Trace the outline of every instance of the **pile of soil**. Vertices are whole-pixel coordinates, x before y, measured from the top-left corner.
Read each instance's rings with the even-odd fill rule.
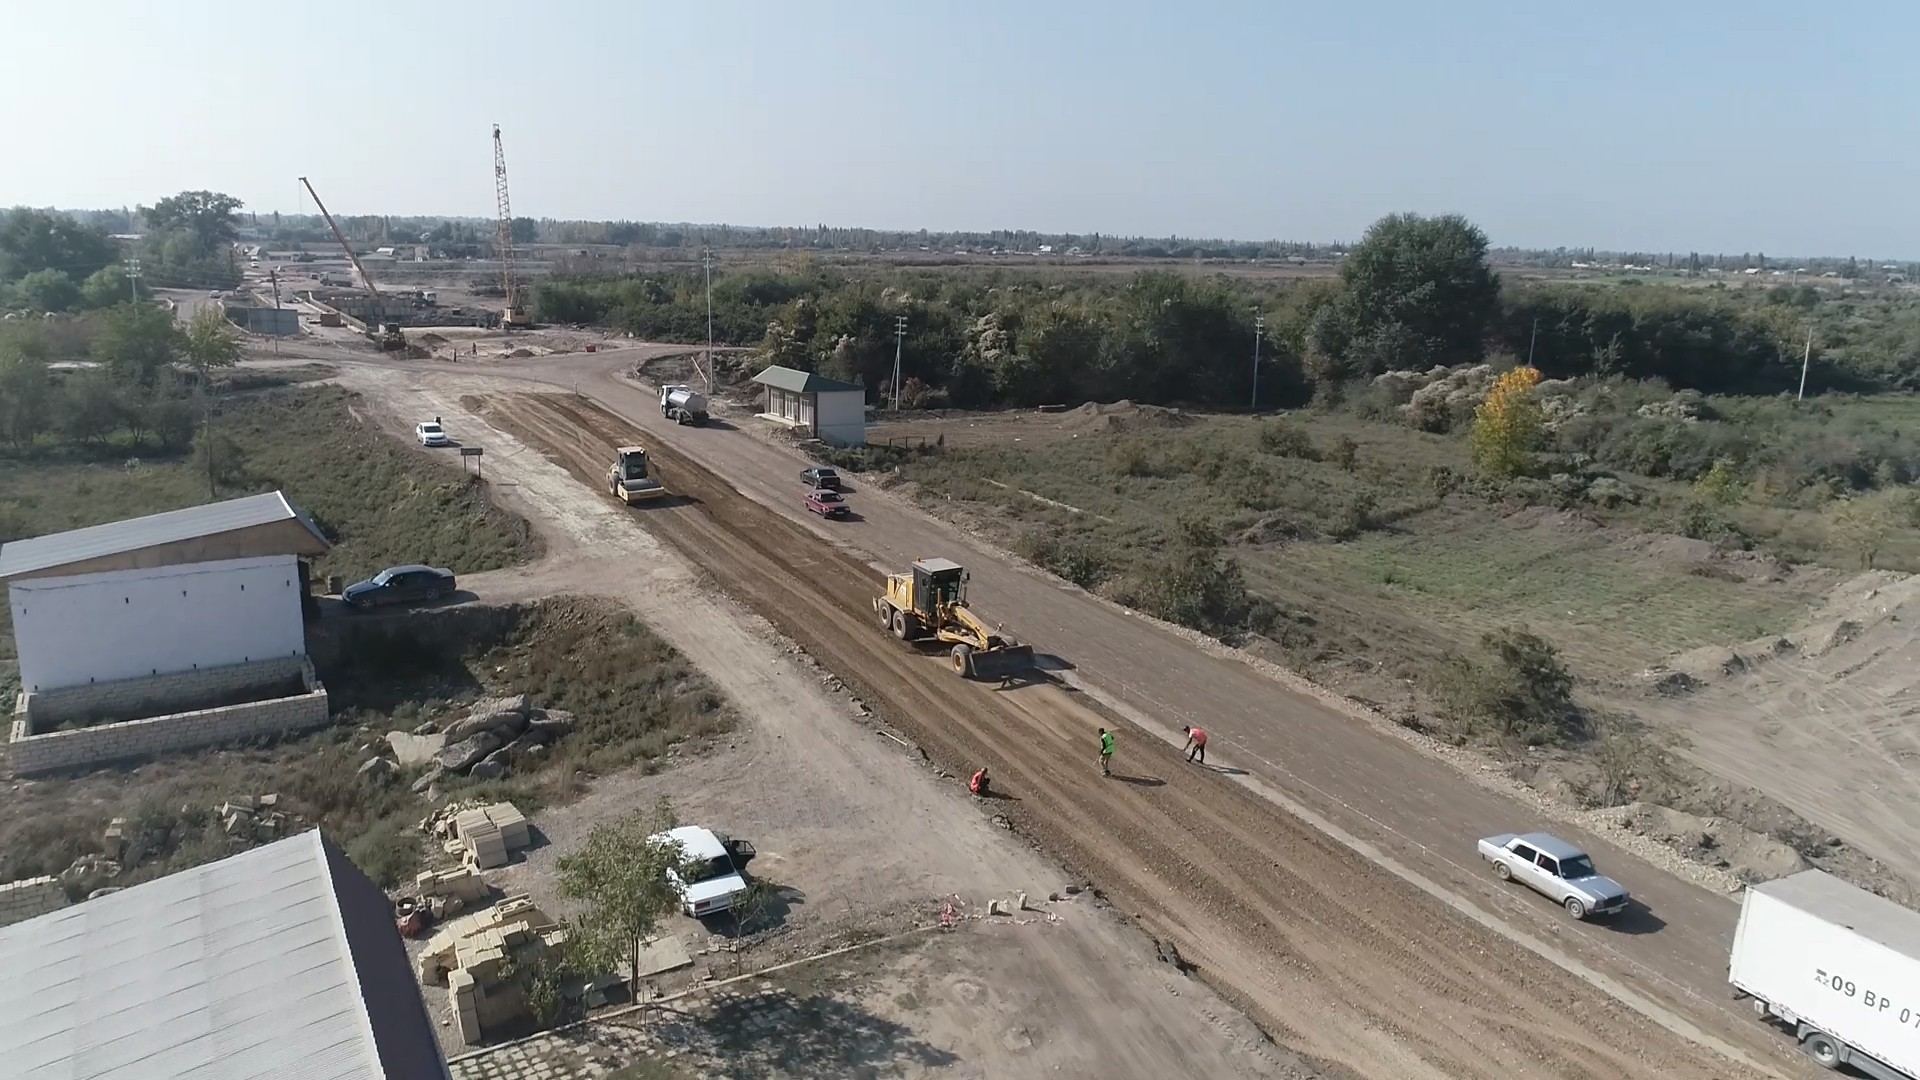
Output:
[[[1111,403],[1087,403],[1063,414],[1061,424],[1063,429],[1077,433],[1119,432],[1176,428],[1191,425],[1196,419],[1180,410],[1152,405],[1138,404],[1126,399]]]
[[[423,344],[429,346],[437,346],[446,344],[449,340],[441,335],[434,333],[427,333],[419,336],[418,341]]]
[[[1694,860],[1729,871],[1740,880],[1751,883],[1776,879],[1810,868],[1811,864],[1791,845],[1723,819],[1704,817],[1656,804],[1637,802],[1618,808],[1621,823],[1635,831],[1666,844]]]

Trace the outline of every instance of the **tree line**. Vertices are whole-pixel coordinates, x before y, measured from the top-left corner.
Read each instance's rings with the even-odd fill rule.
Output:
[[[1254,405],[1265,407],[1297,405],[1393,371],[1478,362],[1491,353],[1531,359],[1548,377],[1619,375],[1714,393],[1776,393],[1797,388],[1807,307],[1796,290],[1777,297],[1712,290],[1505,284],[1489,266],[1485,234],[1463,218],[1392,215],[1376,223],[1345,259],[1337,277],[1278,285],[1231,277],[1150,271],[1127,277],[987,271],[760,269],[721,275],[712,283],[713,334],[721,344],[757,346],[775,363],[861,382],[878,393],[890,391],[899,318],[903,401],[913,404],[976,407],[1119,399],[1218,406]],[[705,341],[707,299],[699,271],[664,271],[638,275],[555,277],[536,288],[536,313],[543,321],[608,325],[652,340]],[[1903,336],[1882,349],[1857,339],[1844,351],[1814,356],[1809,390],[1901,387],[1920,370]],[[1257,371],[1253,358],[1256,331],[1261,338]]]

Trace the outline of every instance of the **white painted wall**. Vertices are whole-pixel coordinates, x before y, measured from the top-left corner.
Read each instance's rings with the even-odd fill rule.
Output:
[[[860,446],[866,444],[865,425],[865,393],[861,390],[846,391],[825,391],[816,394],[816,410],[813,418],[816,436],[828,442],[838,445]]]
[[[305,653],[296,557],[272,556],[19,581],[8,586],[23,688],[38,691],[123,678],[161,674]]]

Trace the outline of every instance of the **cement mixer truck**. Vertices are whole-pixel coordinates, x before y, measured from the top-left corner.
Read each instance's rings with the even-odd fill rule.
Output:
[[[688,386],[683,384],[663,385],[660,390],[660,406],[663,417],[681,424],[702,425],[708,420],[708,399]]]

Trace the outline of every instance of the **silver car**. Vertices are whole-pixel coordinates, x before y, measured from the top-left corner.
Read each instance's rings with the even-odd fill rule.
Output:
[[[1479,854],[1491,863],[1495,875],[1504,881],[1517,880],[1556,901],[1575,919],[1616,914],[1626,908],[1629,898],[1627,890],[1615,880],[1598,874],[1589,855],[1572,845],[1546,833],[1503,834],[1478,840]]]

